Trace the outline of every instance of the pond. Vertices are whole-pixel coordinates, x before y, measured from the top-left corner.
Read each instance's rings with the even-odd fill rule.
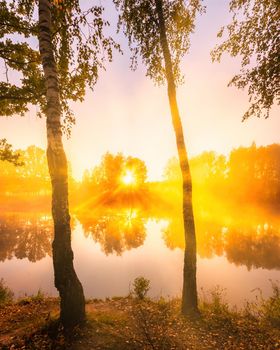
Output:
[[[86,298],[101,298],[127,295],[135,278],[141,275],[152,281],[150,295],[156,297],[165,296],[181,296],[184,240],[181,216],[167,213],[161,215],[127,207],[123,208],[91,211],[79,211],[72,214],[72,244],[75,258],[74,262],[77,273],[84,287]],[[253,300],[258,293],[257,288],[261,289],[264,296],[268,296],[271,290],[270,280],[275,281],[280,279],[280,225],[278,217],[264,217],[260,214],[250,215],[250,220],[243,219],[250,214],[223,215],[214,221],[211,214],[205,212],[196,220],[198,253],[197,272],[199,293],[204,293],[218,285],[226,290],[226,298],[231,304],[242,305],[245,299]],[[20,213],[2,213],[0,217],[0,276],[17,296],[36,293],[40,289],[48,295],[57,295],[56,290],[53,285],[53,271],[51,255],[51,243],[53,234],[51,215],[44,213]]]

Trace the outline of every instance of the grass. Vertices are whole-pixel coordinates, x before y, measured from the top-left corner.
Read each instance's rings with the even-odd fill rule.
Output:
[[[86,304],[87,320],[85,327],[75,329],[68,333],[64,332],[58,320],[58,311],[59,303],[57,299],[48,298],[39,293],[31,298],[28,303],[16,302],[12,304],[7,304],[0,309],[0,343],[3,349],[24,349],[28,350],[49,349],[89,350],[93,349],[112,350],[143,350],[147,349],[156,350],[188,349],[193,350],[216,349],[238,350],[275,349],[280,349],[280,283],[272,282],[272,296],[265,300],[260,292],[254,303],[247,303],[242,311],[231,307],[226,301],[226,291],[218,287],[208,292],[203,292],[200,301],[201,317],[195,320],[183,317],[180,313],[180,299],[172,299],[168,300],[163,298],[156,300],[147,298],[131,297],[115,297],[104,300],[92,299]]]
[[[38,294],[35,294],[21,298],[16,302],[20,305],[22,305],[29,304],[33,302],[42,302],[47,297],[45,293],[40,289],[39,289],[37,293]]]
[[[264,298],[260,289],[258,289],[259,294],[256,297],[256,301],[251,303],[247,302],[244,309],[244,315],[252,319],[259,320],[264,324],[268,324],[276,328],[280,328],[280,286],[279,282],[271,281],[272,295],[267,299]]]
[[[12,291],[9,287],[5,285],[5,283],[3,279],[1,279],[0,282],[0,306],[11,303],[13,300],[14,295]]]

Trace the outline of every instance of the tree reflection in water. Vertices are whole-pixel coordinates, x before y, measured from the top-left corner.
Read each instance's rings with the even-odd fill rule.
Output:
[[[53,237],[53,224],[50,216],[39,214],[8,214],[0,216],[0,261],[14,258],[20,259],[27,258],[29,261],[34,262],[40,260],[46,256],[51,254],[51,244]]]
[[[252,222],[243,222],[239,219],[231,220],[230,223],[223,225],[223,221],[229,221],[222,218],[220,222],[208,220],[202,220],[199,216],[196,222],[197,228],[197,245],[198,255],[203,258],[212,258],[215,256],[225,256],[229,262],[233,263],[238,266],[245,265],[249,271],[253,268],[280,269],[280,227],[279,222],[271,220],[271,223],[267,223],[260,217],[258,221]],[[166,226],[163,230],[163,238],[167,246],[171,249],[179,248],[183,249],[185,244],[182,226],[183,223],[180,215],[168,220]]]
[[[254,215],[236,213],[232,210],[221,212],[219,216],[199,207],[196,211],[197,241],[198,255],[202,258],[212,258],[216,256],[225,256],[228,261],[238,266],[246,266],[249,270],[253,268],[280,269],[280,224],[279,219],[258,213]],[[141,209],[137,207],[115,207],[101,206],[93,210],[82,209],[72,216],[72,225],[74,225],[74,215],[81,224],[84,235],[100,245],[102,251],[107,255],[111,254],[122,255],[125,251],[142,246],[146,238],[146,224],[151,218],[165,223],[162,233],[162,237],[168,249],[184,248],[183,222],[179,211],[173,210],[164,210],[158,203],[148,209]],[[14,258],[21,259],[26,258],[30,261],[34,262],[51,255],[51,244],[53,237],[53,225],[50,215],[39,213],[27,213],[1,214],[0,219],[0,261]]]
[[[85,236],[90,237],[96,242],[100,244],[102,250],[106,255],[114,253],[121,255],[124,251],[139,247],[143,245],[146,237],[145,219],[141,216],[141,212],[135,208],[128,208],[108,209],[104,208],[101,212],[94,215],[87,213],[80,213],[77,217],[82,225]]]

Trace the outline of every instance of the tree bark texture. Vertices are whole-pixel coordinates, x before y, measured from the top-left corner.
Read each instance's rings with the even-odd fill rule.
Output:
[[[176,97],[176,88],[173,71],[172,61],[167,39],[165,22],[162,5],[162,0],[155,0],[160,34],[160,40],[164,58],[165,64],[166,77],[168,86],[168,94],[173,126],[175,133],[179,160],[183,183],[182,185],[183,193],[183,204],[182,202],[185,239],[184,263],[183,280],[182,305],[182,313],[186,315],[190,315],[198,313],[196,273],[196,238],[192,199],[192,181],[188,157],[185,144],[183,130]]]
[[[85,320],[85,300],[82,286],[76,274],[73,264],[73,252],[71,246],[71,231],[68,198],[68,178],[67,159],[63,148],[61,124],[61,107],[57,72],[51,38],[51,5],[49,0],[39,0],[39,48],[41,57],[46,88],[46,96],[47,104],[45,113],[46,115],[47,137],[47,158],[52,187],[52,213],[54,224],[54,238],[52,246],[53,252],[53,261],[55,280],[55,285],[59,292],[60,298],[60,318],[63,325],[68,328],[76,325]]]

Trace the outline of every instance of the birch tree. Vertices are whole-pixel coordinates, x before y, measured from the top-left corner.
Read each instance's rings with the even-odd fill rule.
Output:
[[[61,309],[60,318],[64,327],[71,327],[82,322],[85,318],[85,300],[82,286],[76,274],[73,264],[73,252],[71,246],[71,232],[68,199],[68,177],[67,160],[63,145],[63,131],[69,134],[71,127],[75,120],[69,106],[68,100],[76,101],[84,98],[86,86],[93,87],[97,81],[100,69],[104,68],[105,59],[112,61],[112,49],[118,47],[112,39],[103,34],[104,28],[110,24],[103,19],[103,7],[94,5],[83,12],[77,0],[52,1],[48,0],[16,0],[8,4],[5,0],[0,2],[0,57],[5,64],[6,72],[6,79],[0,83],[0,102],[1,114],[11,116],[17,114],[23,114],[28,110],[30,105],[36,105],[39,109],[39,115],[46,118],[47,142],[47,158],[52,187],[52,214],[54,223],[53,260],[55,279],[55,285],[59,292],[61,303]],[[10,79],[10,71],[17,71],[17,84]],[[39,43],[39,51],[33,43]]]
[[[184,224],[185,240],[182,304],[182,314],[198,314],[197,297],[196,270],[196,238],[192,199],[192,183],[191,174],[184,136],[183,128],[176,96],[176,87],[182,80],[182,75],[180,69],[180,60],[188,50],[190,45],[189,36],[194,29],[194,22],[197,13],[203,11],[199,0],[186,1],[182,0],[151,0],[114,0],[119,12],[119,28],[123,27],[124,32],[127,37],[132,53],[132,68],[136,68],[137,58],[141,58],[147,69],[146,74],[157,83],[166,83],[171,115],[176,142],[182,178],[182,189],[183,193],[182,210]]]

